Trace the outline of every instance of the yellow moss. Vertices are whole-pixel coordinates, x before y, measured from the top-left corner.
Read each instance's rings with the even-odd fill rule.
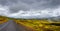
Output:
[[[8,21],[8,18],[4,17],[1,17],[0,15],[0,24],[4,23]]]
[[[49,24],[51,23],[47,21],[49,20],[33,20],[35,19],[31,20],[27,19],[28,20],[15,20],[17,24],[18,23],[24,25],[24,26],[32,28],[37,31],[44,31],[51,30],[55,31],[55,29],[58,29],[60,26],[57,28],[54,28],[57,26],[47,25],[45,24]],[[53,21],[53,23],[54,23],[54,22]]]

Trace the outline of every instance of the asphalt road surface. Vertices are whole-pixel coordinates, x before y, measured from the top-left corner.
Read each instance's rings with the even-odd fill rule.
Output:
[[[0,31],[34,31],[31,29],[29,29],[22,25],[17,24],[13,21],[11,20],[3,24],[0,24]]]

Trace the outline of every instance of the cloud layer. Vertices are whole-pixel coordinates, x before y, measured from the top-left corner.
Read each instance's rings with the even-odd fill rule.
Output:
[[[60,0],[0,0],[0,15],[11,17],[18,18],[40,18],[53,17],[60,16]]]

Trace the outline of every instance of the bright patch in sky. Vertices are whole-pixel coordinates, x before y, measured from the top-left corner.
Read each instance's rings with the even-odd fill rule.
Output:
[[[51,17],[55,17],[60,16],[60,8],[55,9],[51,10],[50,9],[38,10],[39,11],[35,10],[31,10],[27,11],[20,10],[19,12],[15,13],[11,13],[10,14],[9,9],[10,8],[1,6],[0,9],[0,15],[11,17],[18,18],[40,18]]]

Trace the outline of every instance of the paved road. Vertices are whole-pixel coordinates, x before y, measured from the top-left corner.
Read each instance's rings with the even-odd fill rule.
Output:
[[[14,21],[11,20],[3,24],[0,24],[0,31],[34,31],[31,29],[26,29],[26,27],[21,25],[16,24]]]

